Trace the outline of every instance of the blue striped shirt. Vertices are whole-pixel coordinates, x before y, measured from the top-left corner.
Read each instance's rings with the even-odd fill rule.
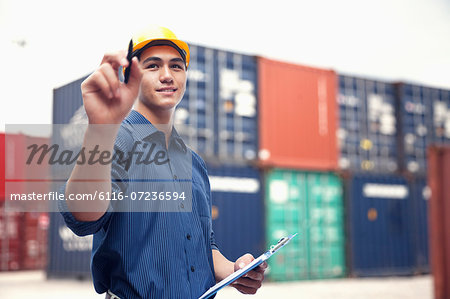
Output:
[[[217,249],[212,229],[211,214],[211,192],[205,164],[201,158],[187,147],[174,129],[166,150],[164,134],[156,129],[144,116],[133,110],[123,122],[115,143],[115,151],[128,152],[135,141],[147,140],[156,145],[155,150],[167,152],[168,162],[160,165],[137,165],[133,162],[128,169],[119,163],[112,163],[112,191],[129,193],[133,191],[153,190],[161,185],[153,179],[142,181],[143,176],[151,178],[157,170],[157,177],[169,183],[177,191],[183,181],[188,181],[192,198],[192,205],[189,200],[177,202],[167,210],[155,212],[113,212],[115,206],[111,205],[109,209],[99,220],[91,222],[79,222],[66,209],[61,212],[69,228],[76,234],[82,236],[94,233],[91,266],[95,290],[100,294],[110,290],[121,298],[197,298],[215,283],[214,269],[211,249]],[[188,160],[191,167],[186,167]],[[188,171],[190,178],[185,177]]]

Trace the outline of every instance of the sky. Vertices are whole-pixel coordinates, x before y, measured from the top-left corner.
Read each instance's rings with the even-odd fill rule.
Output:
[[[0,131],[4,131],[5,124],[50,124],[52,120],[52,90],[96,70],[104,53],[126,48],[133,33],[149,24],[157,24],[170,28],[182,39],[190,43],[252,55],[257,55],[288,62],[334,70],[339,73],[387,81],[401,81],[441,88],[450,89],[450,0],[390,0],[368,1],[363,0],[269,1],[177,1],[117,1],[91,0],[65,1],[45,0],[35,1],[13,0],[0,0],[0,47],[2,53],[1,94]]]

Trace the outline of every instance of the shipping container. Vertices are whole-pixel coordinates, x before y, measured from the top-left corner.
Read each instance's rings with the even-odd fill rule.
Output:
[[[68,277],[87,278],[91,276],[90,265],[92,242],[92,236],[82,237],[78,237],[66,226],[62,217],[58,212],[49,214],[48,244],[47,267],[47,276],[50,278],[63,278]],[[84,109],[81,91],[81,84],[86,78],[86,76],[63,86],[53,90],[53,124],[60,124],[59,130],[53,130],[52,143],[63,144],[67,148],[74,148],[80,145],[83,139],[82,125],[89,123]],[[54,164],[51,169],[52,177],[57,178],[66,178],[70,175],[71,169],[66,166],[62,167]],[[60,190],[62,186],[62,182],[53,182],[52,189],[54,192]]]
[[[87,123],[87,117],[84,108],[82,108],[83,102],[81,91],[81,83],[88,77],[86,76],[81,78],[70,83],[60,87],[53,90],[53,115],[52,119],[54,124],[83,124]]]
[[[381,173],[393,173],[398,170],[397,137],[395,86],[391,83],[348,76],[338,75],[339,89],[337,99],[339,114],[337,134],[340,154],[339,163],[339,168],[354,173],[364,172]]]
[[[211,186],[213,207],[212,208],[213,228],[218,246],[222,254],[229,259],[234,261],[246,253],[250,253],[256,257],[265,252],[264,213],[264,205],[261,175],[259,170],[250,166],[242,166],[220,165],[208,164],[207,167]]]
[[[0,206],[0,271],[20,270],[21,266],[20,233],[20,219],[21,213],[9,211],[5,210],[5,203],[1,201]]]
[[[431,267],[432,271],[434,286],[434,298],[439,299],[443,299],[450,298],[450,216],[450,183],[450,147],[434,147],[428,147],[428,183],[431,190],[429,220],[429,225]]]
[[[21,243],[21,270],[42,270],[46,269],[48,243],[47,236],[49,224],[49,218],[48,213],[26,212],[21,216],[21,235],[20,239]]]
[[[5,150],[4,154],[5,160],[5,198],[9,198],[10,194],[17,193],[24,193],[26,189],[24,178],[25,178],[26,174],[25,164],[26,136],[22,134],[5,134]],[[6,207],[8,210],[8,205]]]
[[[5,135],[4,133],[0,133],[0,182],[0,203],[4,201],[5,199]]]
[[[414,177],[410,182],[410,188],[412,199],[412,211],[411,215],[412,219],[412,242],[414,246],[413,249],[415,252],[414,257],[415,269],[415,273],[430,273],[429,260],[429,236],[428,231],[429,227],[428,223],[429,201],[431,194],[431,192],[425,177]]]
[[[0,237],[1,241],[0,248],[1,255],[0,262],[0,268],[3,270],[31,270],[44,269],[46,260],[47,248],[47,232],[42,225],[42,217],[48,217],[46,213],[23,213],[22,210],[15,210],[16,206],[12,205],[17,202],[9,200],[9,194],[15,193],[24,194],[30,194],[34,192],[37,194],[45,194],[50,190],[49,186],[48,163],[45,162],[39,165],[35,163],[27,164],[27,149],[28,145],[33,144],[48,143],[49,138],[32,137],[21,134],[7,134],[2,136],[6,142],[4,146],[5,151],[1,151],[7,156],[2,158],[6,163],[5,168],[5,172],[2,177],[6,178],[6,191],[7,199],[2,203],[0,214]],[[39,210],[38,204],[42,211],[47,208],[39,201],[25,201],[21,207],[25,210]]]
[[[398,83],[397,87],[399,130],[399,145],[401,169],[413,174],[426,175],[426,150],[429,145],[436,144],[450,144],[450,91],[405,83]]]
[[[83,237],[76,236],[66,225],[62,217],[59,213],[50,213],[50,223],[48,233],[48,242],[47,275],[48,278],[76,278],[85,279],[91,277],[90,265],[92,245],[93,236],[91,235]]]
[[[291,168],[298,168],[314,170],[337,170],[338,152],[336,137],[337,114],[336,93],[336,75],[334,71],[314,68],[291,64],[259,57],[258,62],[259,134],[259,157],[263,165],[268,166]]]
[[[374,276],[409,275],[414,273],[414,251],[412,241],[411,207],[412,201],[407,182],[402,176],[377,176],[355,175],[346,184],[346,198],[348,215],[347,220],[347,227],[349,238],[348,254],[351,276]]]
[[[257,153],[257,103],[256,96],[257,84],[256,57],[198,46],[190,45],[191,59],[189,67],[186,92],[175,113],[175,125],[178,131],[188,145],[207,160],[214,161],[241,163],[256,159]]]
[[[257,62],[256,57],[236,53],[227,51],[218,50],[216,57],[217,73],[217,80],[218,93],[215,98],[217,105],[215,112],[217,116],[216,130],[218,146],[217,149],[217,155],[221,161],[251,161],[257,158],[258,143],[257,110],[258,112],[257,99]]]
[[[267,172],[265,180],[266,198],[266,226],[267,246],[274,244],[281,238],[294,233],[299,233],[289,244],[268,261],[269,265],[268,277],[272,280],[279,281],[284,281],[306,279],[318,279],[342,277],[346,274],[345,257],[345,245],[342,183],[339,177],[332,173],[309,172],[284,169],[273,169]]]

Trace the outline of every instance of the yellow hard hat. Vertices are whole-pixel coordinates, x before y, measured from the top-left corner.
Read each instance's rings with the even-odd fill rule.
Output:
[[[158,26],[150,26],[136,33],[132,38],[133,42],[133,56],[139,57],[142,52],[149,47],[154,46],[158,46],[165,45],[174,47],[178,51],[188,67],[190,59],[190,53],[189,48],[187,43],[183,41],[178,39],[174,33],[170,30],[164,27]]]

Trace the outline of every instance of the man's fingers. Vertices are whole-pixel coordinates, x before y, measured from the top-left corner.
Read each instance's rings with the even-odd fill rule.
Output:
[[[113,69],[118,70],[119,66],[122,66],[127,67],[128,65],[128,61],[126,58],[126,52],[123,50],[115,52],[105,54],[102,60],[101,65],[106,63],[112,65]]]
[[[251,288],[256,288],[256,289],[260,288],[262,284],[262,280],[256,280],[246,277],[242,277],[235,281],[236,286],[237,285],[242,285]]]
[[[247,253],[236,260],[234,268],[235,272],[236,271],[244,267],[250,263],[254,260],[254,258],[251,254]]]
[[[259,266],[254,269],[254,271],[261,273],[263,273],[263,275],[268,266],[267,262],[263,262],[263,263],[259,265]]]
[[[100,66],[99,70],[102,74],[103,76],[106,80],[109,86],[110,90],[110,91],[115,97],[119,97],[120,95],[119,85],[120,83],[117,72],[108,64],[104,64]]]
[[[240,284],[236,284],[232,286],[240,292],[244,294],[256,294],[257,289],[244,286]]]
[[[108,82],[102,72],[96,71],[83,82],[81,86],[83,94],[96,93],[100,91],[106,97],[110,99],[113,98],[114,94],[112,92]]]
[[[246,275],[244,277],[254,280],[258,280],[262,281],[264,277],[265,276],[261,273],[254,270],[247,272]]]

